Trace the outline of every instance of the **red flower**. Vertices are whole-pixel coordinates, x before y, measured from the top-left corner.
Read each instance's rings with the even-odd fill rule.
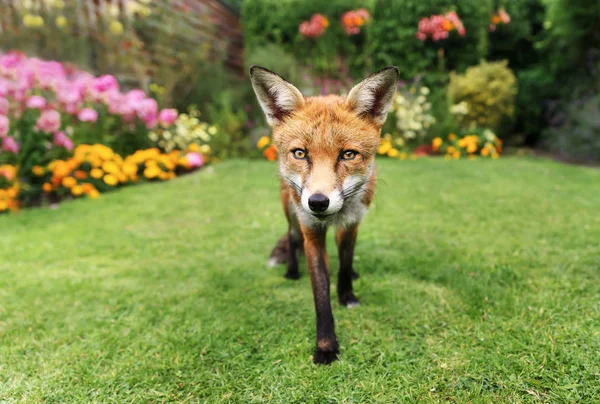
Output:
[[[362,26],[368,21],[370,17],[368,11],[362,7],[361,9],[349,11],[344,14],[341,19],[342,24],[344,28],[349,35],[355,35],[359,33]]]
[[[305,21],[300,24],[299,29],[300,34],[306,37],[312,38],[316,38],[320,36],[325,30],[328,26],[329,22],[326,17],[320,14],[314,14],[309,21]]]

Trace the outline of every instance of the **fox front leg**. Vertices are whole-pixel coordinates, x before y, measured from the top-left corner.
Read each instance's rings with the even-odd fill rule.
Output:
[[[330,300],[330,283],[325,246],[326,236],[326,229],[315,230],[309,229],[303,229],[305,252],[310,274],[316,312],[317,345],[313,358],[314,364],[329,364],[337,359],[338,351],[338,343],[334,328],[334,320]]]

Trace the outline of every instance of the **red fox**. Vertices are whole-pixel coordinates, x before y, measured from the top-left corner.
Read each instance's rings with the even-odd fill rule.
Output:
[[[330,286],[326,240],[327,227],[333,226],[337,229],[336,236],[340,263],[337,288],[338,298],[341,304],[347,307],[357,306],[359,301],[353,293],[352,280],[359,275],[353,271],[353,257],[358,227],[366,213],[374,195],[376,179],[374,160],[380,139],[380,131],[393,102],[399,74],[396,66],[387,67],[370,76],[351,89],[347,97],[331,95],[305,98],[298,89],[278,75],[260,66],[251,66],[250,73],[252,86],[272,131],[273,143],[277,150],[281,177],[281,198],[289,225],[288,233],[279,241],[270,259],[278,263],[287,262],[286,278],[299,279],[297,252],[303,247],[309,269],[316,311],[317,344],[313,359],[315,364],[329,364],[338,358],[338,346],[330,300]]]

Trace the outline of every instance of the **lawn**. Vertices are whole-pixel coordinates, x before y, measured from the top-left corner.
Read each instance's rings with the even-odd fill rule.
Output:
[[[380,182],[375,203],[359,232],[355,266],[362,276],[354,285],[362,306],[349,310],[339,306],[334,291],[332,299],[341,349],[340,360],[327,368],[312,365],[315,316],[309,279],[302,259],[300,281],[285,280],[283,267],[265,268],[270,249],[285,230],[275,163],[231,161],[170,182],[131,187],[91,200],[67,202],[54,209],[35,209],[0,218],[0,402],[310,402],[408,402],[415,401],[494,402],[592,402],[600,398],[600,171],[529,158],[505,158],[483,161],[425,159],[414,161],[379,161]],[[329,246],[333,277],[338,263],[331,236]]]

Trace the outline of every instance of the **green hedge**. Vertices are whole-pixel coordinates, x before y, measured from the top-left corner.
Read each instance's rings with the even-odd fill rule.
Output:
[[[458,2],[451,0],[377,0],[374,7],[373,19],[374,23],[369,27],[367,37],[369,57],[369,62],[373,67],[393,64],[399,67],[402,78],[411,78],[426,71],[437,70],[436,50],[431,42],[422,42],[416,39],[415,35],[419,20],[432,14],[441,14],[454,10],[462,21],[466,30],[465,37],[454,40],[450,43],[445,54],[447,69],[456,69],[460,71],[471,65],[476,64],[486,55],[488,43],[488,32],[490,17],[493,11],[493,0],[462,0]]]
[[[452,40],[444,57],[448,68],[462,70],[485,57],[487,49],[489,20],[493,10],[493,0],[462,0],[457,6],[453,0],[373,0],[369,1],[341,0],[320,1],[314,0],[245,0],[242,5],[242,19],[248,53],[259,47],[271,43],[279,44],[287,51],[293,53],[300,62],[314,67],[318,71],[334,75],[340,68],[336,55],[340,52],[346,56],[352,76],[356,77],[390,64],[398,66],[403,78],[411,78],[425,71],[438,71],[438,61],[434,44],[420,42],[415,36],[420,18],[455,10],[462,20],[467,32],[466,37]],[[359,35],[348,37],[342,29],[340,19],[344,12],[362,7],[367,8],[372,18]],[[302,37],[298,31],[298,25],[316,13],[324,14],[331,24],[322,36],[313,41]]]

